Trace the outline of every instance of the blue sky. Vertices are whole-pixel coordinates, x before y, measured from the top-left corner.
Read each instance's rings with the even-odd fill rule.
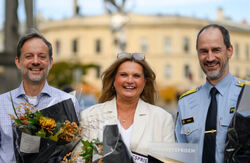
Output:
[[[250,25],[250,0],[127,0],[127,10],[137,13],[146,14],[168,14],[173,15],[177,14],[183,16],[202,18],[213,20],[216,18],[216,11],[220,6],[224,11],[224,15],[231,18],[233,21],[240,22],[245,18]],[[44,17],[56,20],[66,18],[72,16],[72,10],[73,0],[35,0],[36,12],[41,13]],[[81,8],[80,12],[85,15],[96,15],[104,13],[103,0],[78,0],[79,4]],[[24,0],[19,0],[19,9],[18,13],[19,19],[24,20]],[[5,0],[0,0],[0,27],[2,27],[4,19],[4,4]]]

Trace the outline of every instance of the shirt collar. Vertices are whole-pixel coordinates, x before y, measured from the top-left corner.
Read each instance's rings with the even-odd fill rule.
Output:
[[[223,96],[228,88],[228,86],[232,83],[233,77],[231,74],[232,73],[228,73],[226,77],[225,77],[218,83],[217,83],[215,87],[221,95]],[[205,87],[207,88],[208,92],[208,95],[212,87],[214,87],[214,86],[209,83],[207,79],[205,85]]]
[[[41,92],[38,96],[43,95],[47,95],[51,97],[52,93],[52,92],[51,88],[48,84],[46,80],[43,88]],[[26,95],[24,89],[23,84],[23,80],[20,85],[17,89],[17,91],[15,95],[14,95],[16,98],[21,97]]]
[[[47,82],[46,80],[43,88],[41,92],[41,94],[47,95],[51,97],[52,95],[52,91],[51,86],[49,86]]]
[[[15,96],[15,98],[22,97],[20,96],[25,96],[25,93],[23,85],[23,80],[20,85],[17,89]]]

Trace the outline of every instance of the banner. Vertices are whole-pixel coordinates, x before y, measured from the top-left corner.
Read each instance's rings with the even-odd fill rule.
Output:
[[[176,162],[189,163],[198,163],[198,153],[199,155],[198,148],[198,144],[184,143],[150,143],[149,146],[149,154],[158,158],[161,160],[169,160],[170,163],[171,161],[171,160]]]

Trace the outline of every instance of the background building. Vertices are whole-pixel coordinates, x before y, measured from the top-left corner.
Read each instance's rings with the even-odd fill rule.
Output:
[[[250,25],[235,23],[225,18],[222,9],[218,9],[217,16],[217,20],[213,21],[188,17],[165,15],[141,15],[131,13],[127,15],[128,20],[124,27],[124,31],[126,38],[126,46],[125,51],[130,52],[138,52],[145,53],[147,60],[156,73],[157,77],[157,85],[160,92],[160,96],[165,100],[173,100],[178,93],[198,86],[204,82],[205,76],[200,68],[195,47],[196,41],[196,36],[199,30],[204,26],[211,23],[216,23],[221,24],[229,30],[231,35],[231,39],[234,49],[234,53],[231,60],[230,69],[231,73],[244,79],[250,75],[250,64],[248,64],[250,60]],[[84,64],[95,64],[100,68],[90,70],[82,79],[96,88],[100,90],[101,86],[100,74],[116,59],[116,55],[119,50],[116,45],[116,37],[110,29],[111,23],[111,15],[90,16],[81,16],[77,15],[71,18],[57,21],[47,21],[40,24],[38,29],[52,42],[54,49],[54,61],[57,62],[61,61],[80,62]]]

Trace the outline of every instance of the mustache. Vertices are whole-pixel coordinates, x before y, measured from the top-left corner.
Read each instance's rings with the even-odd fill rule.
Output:
[[[208,65],[214,64],[218,64],[221,63],[217,60],[213,60],[215,61],[204,61],[203,64]]]
[[[31,67],[27,67],[30,69],[44,69],[40,66],[29,66]]]

